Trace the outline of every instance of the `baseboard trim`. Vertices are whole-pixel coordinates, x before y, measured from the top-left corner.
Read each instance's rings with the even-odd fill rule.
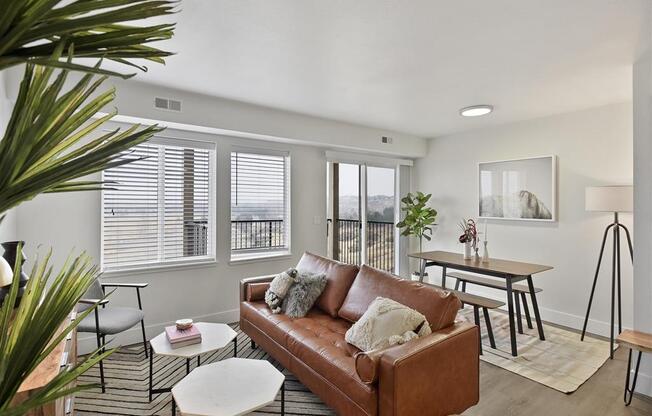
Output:
[[[239,309],[234,309],[215,313],[191,317],[196,322],[232,323],[239,321]],[[124,345],[128,345],[142,342],[141,327],[138,325],[126,331],[111,338],[110,343],[107,336],[107,341],[110,347]],[[78,336],[78,355],[88,354],[97,348],[95,336],[89,333],[80,333]],[[163,322],[152,324],[148,324],[146,315],[145,319],[147,340],[163,332],[166,326],[174,325],[174,321]]]

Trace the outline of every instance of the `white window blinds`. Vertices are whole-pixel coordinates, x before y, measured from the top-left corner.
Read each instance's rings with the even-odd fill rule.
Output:
[[[231,155],[231,241],[232,257],[245,256],[257,253],[263,253],[275,251],[287,251],[289,247],[290,218],[289,213],[289,156],[285,154],[261,153],[250,151],[233,151]]]
[[[107,182],[107,189],[102,192],[102,269],[106,271],[130,269],[214,259],[214,203],[215,175],[214,171],[215,145],[211,143],[172,139],[154,138],[147,143],[139,145],[120,157],[135,160],[131,163],[106,170],[102,179]]]

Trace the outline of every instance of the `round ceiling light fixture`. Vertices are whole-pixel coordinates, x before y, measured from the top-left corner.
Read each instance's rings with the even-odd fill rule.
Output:
[[[464,117],[474,117],[486,115],[493,111],[493,105],[475,105],[463,108],[459,110],[460,115]]]

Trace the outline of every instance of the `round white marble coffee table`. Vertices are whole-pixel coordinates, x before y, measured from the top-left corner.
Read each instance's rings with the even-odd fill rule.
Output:
[[[175,402],[183,416],[232,416],[243,415],[273,403],[277,394],[281,389],[281,414],[284,415],[284,384],[285,376],[266,360],[261,360],[237,358],[231,358],[214,363],[205,365],[194,370],[172,388],[172,414],[175,415],[176,409]]]
[[[220,323],[212,323],[198,322],[193,324],[198,328],[202,335],[202,343],[195,344],[175,349],[172,348],[164,332],[150,340],[149,369],[149,401],[152,402],[152,395],[171,391],[171,387],[153,388],[153,354],[183,358],[186,358],[186,374],[190,373],[190,362],[191,358],[197,357],[197,365],[200,366],[200,354],[209,353],[223,348],[231,342],[234,342],[234,357],[237,356],[237,334],[229,325]]]

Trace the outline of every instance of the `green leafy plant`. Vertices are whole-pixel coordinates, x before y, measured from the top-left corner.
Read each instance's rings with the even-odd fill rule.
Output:
[[[21,261],[19,248],[15,268],[14,283],[0,310],[0,329],[2,335],[0,339],[0,413],[4,416],[18,416],[35,407],[80,390],[98,386],[94,385],[70,386],[73,380],[99,361],[112,353],[112,348],[103,352],[98,349],[87,358],[70,369],[62,371],[43,388],[37,391],[26,401],[12,406],[12,400],[24,380],[53,350],[94,308],[90,308],[78,314],[75,320],[67,324],[61,331],[57,332],[91,283],[98,277],[98,268],[90,264],[90,258],[84,254],[74,259],[68,259],[58,274],[51,279],[52,270],[49,264],[50,252],[43,261],[37,261],[33,268],[24,293],[18,307],[14,310],[17,295]]]
[[[402,229],[401,235],[406,236],[411,236],[419,238],[419,251],[422,251],[423,238],[430,241],[432,233],[432,227],[435,223],[437,212],[435,209],[428,206],[428,202],[433,195],[420,192],[408,193],[405,197],[401,199],[401,210],[406,212],[404,219],[396,224],[396,227]]]
[[[128,78],[134,75],[103,69],[101,60],[110,60],[141,70],[148,69],[132,60],[143,59],[160,64],[172,53],[153,47],[148,43],[171,38],[174,24],[128,25],[124,23],[171,14],[176,2],[168,0],[0,0],[0,70],[25,63],[25,70],[14,107],[0,144],[0,222],[6,211],[44,192],[65,192],[103,189],[108,184],[95,180],[79,180],[84,176],[131,161],[118,158],[128,149],[147,140],[161,129],[156,126],[145,127],[135,126],[127,130],[96,133],[116,112],[94,119],[97,112],[111,103],[114,97],[113,89],[101,92],[99,88],[108,75]],[[24,294],[15,310],[21,264],[20,255],[13,267],[14,275],[11,289],[0,310],[0,414],[7,416],[21,415],[31,409],[76,391],[97,386],[92,384],[69,387],[77,377],[112,352],[98,350],[74,367],[62,371],[43,388],[22,403],[13,402],[19,387],[32,372],[96,305],[79,314],[75,320],[61,330],[62,324],[99,273],[86,254],[70,258],[57,274],[53,274],[49,255],[35,262]],[[70,71],[81,71],[87,73],[71,87],[66,88],[65,83]]]

